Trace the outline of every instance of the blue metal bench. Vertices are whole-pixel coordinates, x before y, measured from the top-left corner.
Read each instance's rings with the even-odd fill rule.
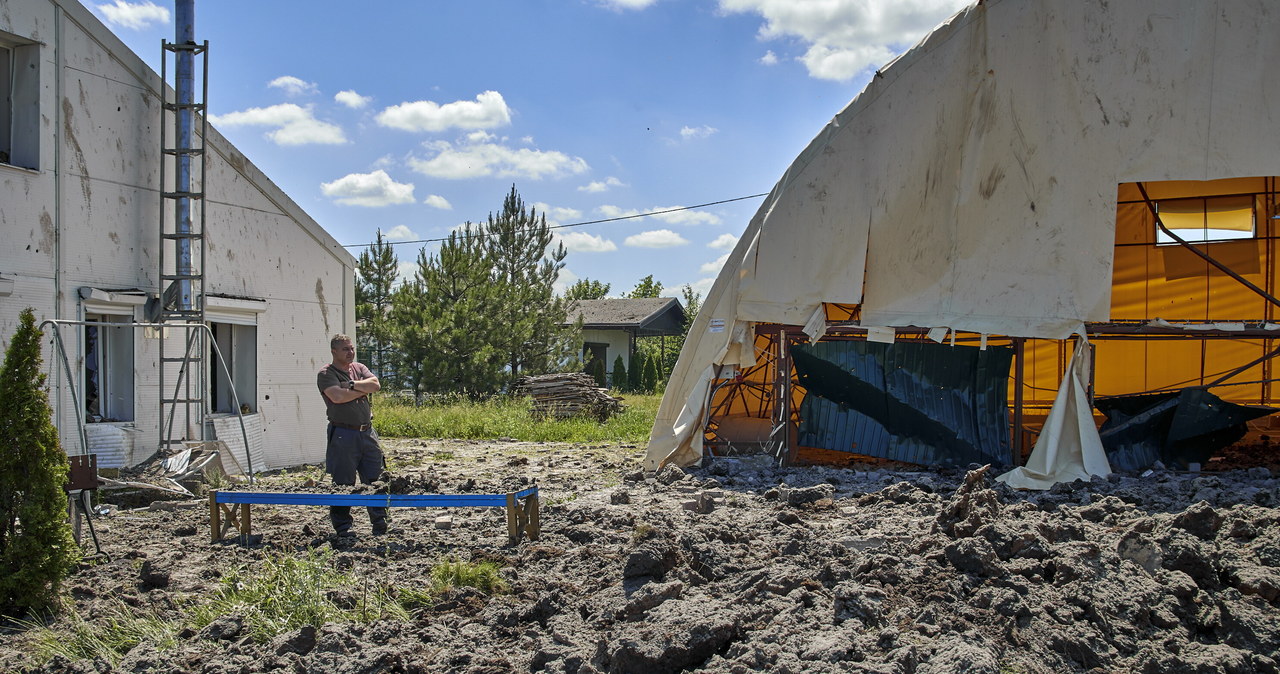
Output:
[[[537,540],[540,533],[539,510],[539,488],[535,486],[516,492],[497,494],[327,494],[270,492],[210,491],[209,496],[212,542],[221,541],[232,528],[246,538],[251,532],[250,504],[260,504],[331,506],[432,507],[505,507],[507,516],[508,532],[511,544],[516,545],[525,534],[532,540]]]

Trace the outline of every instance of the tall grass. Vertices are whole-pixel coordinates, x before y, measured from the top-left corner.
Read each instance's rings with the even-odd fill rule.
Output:
[[[216,593],[206,598],[192,598],[178,613],[166,617],[149,608],[135,608],[116,600],[89,619],[71,607],[59,622],[49,626],[17,621],[30,635],[33,659],[39,667],[57,654],[74,661],[102,659],[115,667],[130,650],[146,642],[161,650],[172,649],[183,628],[202,629],[220,618],[233,615],[242,618],[246,635],[261,643],[306,625],[319,627],[325,623],[361,623],[379,620],[409,621],[416,610],[434,605],[441,594],[453,587],[473,587],[490,596],[510,590],[494,562],[464,562],[444,557],[433,566],[428,581],[406,582],[402,588],[339,570],[330,549],[313,549],[302,552],[279,552],[252,566],[239,566],[226,572]]]
[[[394,437],[483,440],[501,438],[510,438],[521,441],[646,443],[661,399],[660,395],[625,394],[623,402],[628,408],[603,423],[585,417],[560,421],[535,419],[530,415],[531,401],[527,398],[511,398],[501,397],[479,402],[462,399],[428,402],[420,406],[396,402],[384,397],[375,400],[374,424],[379,434]]]
[[[221,590],[212,600],[195,608],[192,614],[193,626],[198,629],[225,615],[241,615],[250,637],[259,642],[267,641],[275,636],[306,625],[320,626],[327,622],[365,622],[381,619],[407,619],[407,613],[394,600],[388,588],[337,570],[332,563],[332,552],[314,548],[304,556],[298,557],[282,554],[269,557],[254,571],[239,567],[223,578]]]
[[[163,619],[150,609],[135,609],[118,600],[107,605],[96,618],[95,622],[87,621],[72,605],[58,629],[27,623],[19,623],[32,631],[33,655],[37,662],[44,663],[57,654],[73,661],[87,659],[101,658],[114,666],[118,664],[122,656],[141,643],[149,642],[160,648],[170,648],[175,644],[180,625],[176,622]]]

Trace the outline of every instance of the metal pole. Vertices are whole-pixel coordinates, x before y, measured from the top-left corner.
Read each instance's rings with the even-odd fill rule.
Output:
[[[191,154],[182,151],[191,149],[194,141],[193,109],[194,97],[194,54],[192,49],[177,49],[176,54],[176,76],[175,87],[177,107],[175,116],[176,138],[176,167],[174,192],[181,194],[191,192]],[[180,46],[194,46],[194,0],[175,0],[175,43]],[[177,234],[188,234],[192,232],[190,199],[184,196],[175,199],[175,225]],[[176,274],[189,276],[192,272],[191,239],[180,238],[176,241],[177,247]],[[194,305],[191,279],[179,279],[179,308],[184,311],[191,311]]]

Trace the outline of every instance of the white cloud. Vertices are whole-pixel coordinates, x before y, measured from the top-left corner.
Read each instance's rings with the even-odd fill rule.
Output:
[[[279,145],[285,146],[309,144],[343,144],[347,142],[341,127],[315,119],[310,109],[289,103],[276,105],[265,108],[252,108],[242,111],[228,113],[224,115],[210,115],[209,120],[217,126],[268,126],[277,128],[267,133],[266,137]]]
[[[435,208],[443,210],[452,210],[453,208],[452,204],[445,198],[439,195],[432,194],[425,199],[423,203]]]
[[[510,125],[510,111],[501,94],[495,91],[485,91],[478,95],[475,101],[457,101],[441,105],[432,101],[405,102],[385,109],[377,116],[378,123],[384,126],[410,131],[438,132],[453,128],[462,129],[487,129]]]
[[[530,205],[534,209],[539,213],[546,216],[549,224],[560,224],[581,218],[582,212],[576,209],[564,207],[554,207],[544,202],[536,202]]]
[[[482,142],[462,142],[456,145],[446,141],[427,142],[422,145],[435,154],[427,159],[411,157],[407,161],[413,170],[430,177],[449,179],[462,179],[491,176],[502,177],[516,177],[533,179],[554,178],[585,173],[589,168],[585,160],[556,151],[546,151],[524,148],[513,148],[486,140]]]
[[[567,250],[574,252],[611,252],[617,250],[616,243],[604,237],[583,232],[567,232],[556,236]]]
[[[776,54],[771,50],[767,50],[766,53],[758,60],[762,64],[768,66],[776,65],[779,60]]]
[[[681,128],[680,133],[681,138],[685,140],[689,140],[708,137],[718,132],[716,128],[704,125],[700,127],[691,127],[685,126]]]
[[[821,2],[796,2],[792,0],[718,0],[721,10],[732,13],[754,13],[765,19],[758,36],[763,40],[797,38],[808,45],[808,51],[800,58],[813,78],[847,81],[860,73],[883,65],[902,49],[916,42],[944,19],[969,4],[970,0],[831,0]]]
[[[703,274],[717,275],[728,259],[730,254],[726,253],[712,262],[704,263],[700,268],[700,272]]]
[[[738,237],[729,233],[724,233],[706,245],[710,248],[722,250],[731,250],[737,245]]]
[[[334,95],[334,100],[352,109],[360,109],[365,107],[373,100],[371,96],[363,96],[352,90],[343,90]]]
[[[269,87],[279,88],[285,91],[288,95],[295,96],[317,92],[318,88],[315,83],[307,82],[297,77],[287,75],[276,78],[268,83]]]
[[[553,284],[553,292],[559,295],[564,295],[568,288],[577,282],[580,278],[577,274],[566,268],[562,268],[559,272],[557,279]]]
[[[667,248],[683,246],[690,242],[671,230],[662,229],[649,231],[627,237],[624,241],[625,245],[633,247],[650,248]]]
[[[611,187],[617,187],[626,186],[620,180],[615,177],[610,176],[603,181],[593,181],[586,185],[577,187],[577,191],[592,193],[598,193],[606,191]]]
[[[679,225],[720,224],[722,219],[714,214],[703,211],[689,209],[683,210],[682,206],[660,207],[651,208],[643,211],[632,209],[626,210],[610,205],[602,205],[595,210],[607,218],[616,218],[636,216],[644,214],[670,224]]]
[[[412,282],[415,278],[419,269],[416,259],[410,261],[400,260],[397,267],[397,280],[395,285],[399,285],[406,282]]]
[[[691,284],[689,284],[694,292],[698,293],[704,300],[708,295],[715,281],[715,277],[705,277]]]
[[[615,11],[638,10],[643,10],[654,4],[658,0],[599,0],[599,4],[604,7]]]
[[[387,232],[384,233],[384,239],[388,241],[412,241],[420,238],[417,234],[405,225],[397,225]]]
[[[108,23],[114,26],[136,30],[142,30],[153,24],[168,24],[170,20],[170,13],[167,8],[156,5],[149,1],[136,3],[131,3],[124,0],[116,0],[115,4],[100,4],[96,6]]]
[[[328,183],[322,183],[321,192],[341,204],[358,206],[377,207],[414,202],[414,184],[397,183],[384,171],[380,169],[366,174],[353,173]]]

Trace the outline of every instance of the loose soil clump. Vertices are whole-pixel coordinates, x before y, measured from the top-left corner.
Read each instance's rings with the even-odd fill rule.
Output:
[[[1280,481],[1266,467],[1195,474],[1158,470],[1059,485],[1045,492],[1020,492],[992,482],[988,469],[916,471],[807,467],[778,470],[759,457],[725,458],[691,470],[669,468],[649,478],[639,470],[639,447],[385,440],[390,469],[386,482],[356,488],[403,493],[502,493],[536,483],[542,488],[541,539],[509,546],[502,509],[394,509],[391,534],[375,537],[358,507],[355,539],[333,537],[324,507],[254,506],[254,536],[211,544],[206,500],[186,501],[162,509],[120,510],[96,520],[108,561],[86,561],[67,583],[76,613],[92,624],[119,603],[175,619],[210,595],[233,569],[254,570],[267,556],[329,549],[336,565],[374,583],[404,590],[428,586],[433,566],[447,559],[499,564],[508,591],[491,595],[471,588],[456,589],[401,620],[310,625],[261,642],[247,636],[243,616],[228,614],[199,630],[182,630],[173,645],[138,644],[113,664],[105,659],[33,663],[29,629],[8,629],[0,638],[0,670],[57,672],[509,672],[891,672],[903,674],[1041,672],[1280,672]],[[317,469],[265,477],[254,490],[330,489]]]

